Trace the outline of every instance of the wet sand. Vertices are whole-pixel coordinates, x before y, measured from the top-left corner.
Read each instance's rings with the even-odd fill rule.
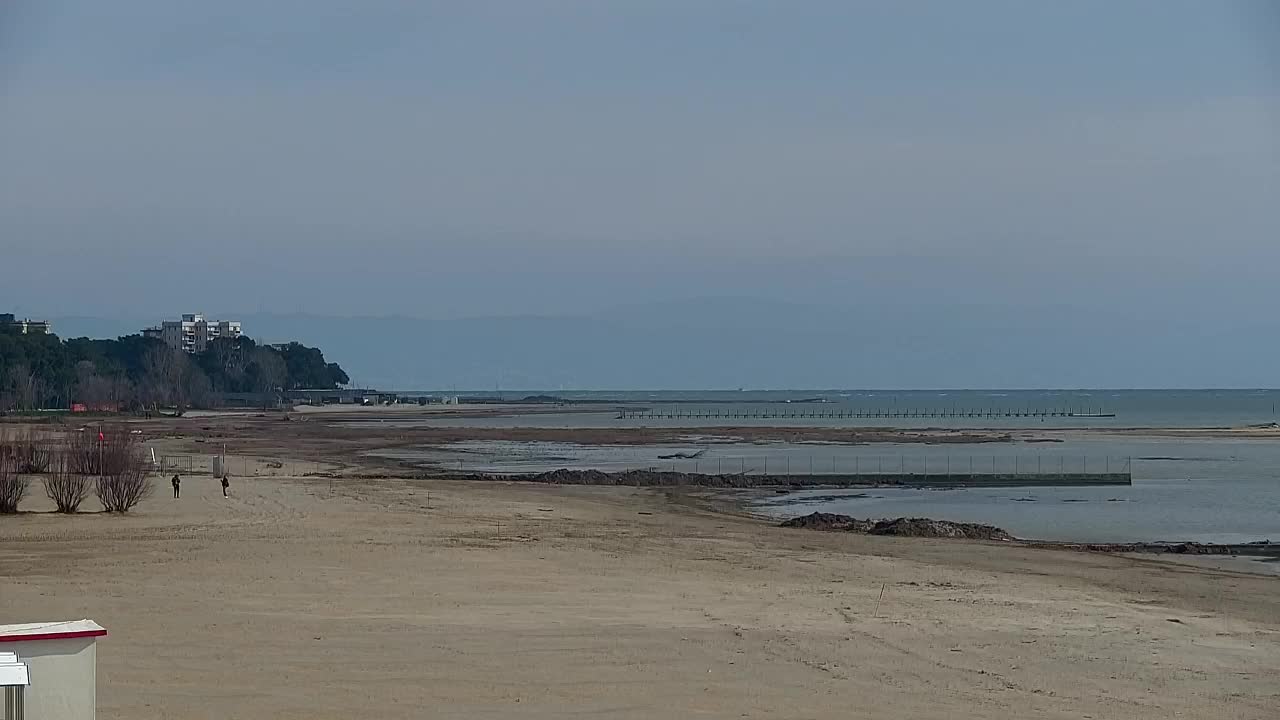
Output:
[[[0,518],[0,618],[7,622],[92,617],[110,630],[99,649],[100,718],[141,720],[217,718],[564,718],[744,717],[815,718],[1273,718],[1280,703],[1280,578],[1131,558],[1019,548],[1000,544],[873,537],[785,530],[738,514],[710,512],[686,496],[658,490],[421,480],[234,477],[229,501],[210,476],[189,476],[176,502],[164,484],[130,516],[29,514]],[[269,468],[258,458],[240,464],[263,473]],[[41,497],[26,507],[48,509]]]

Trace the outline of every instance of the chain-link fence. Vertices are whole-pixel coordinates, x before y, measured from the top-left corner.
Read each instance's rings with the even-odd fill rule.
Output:
[[[329,472],[334,468],[331,464],[308,461],[263,458],[246,456],[233,456],[181,454],[156,455],[154,466],[159,474],[225,474],[242,477],[302,477]]]

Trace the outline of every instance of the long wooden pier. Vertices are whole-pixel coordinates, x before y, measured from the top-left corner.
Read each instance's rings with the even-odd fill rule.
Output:
[[[691,419],[926,419],[973,418],[977,419],[1016,418],[1114,418],[1116,414],[1099,411],[1087,411],[1047,409],[923,409],[917,408],[891,409],[826,408],[808,406],[800,408],[720,408],[619,409],[616,419],[671,419],[676,420]]]

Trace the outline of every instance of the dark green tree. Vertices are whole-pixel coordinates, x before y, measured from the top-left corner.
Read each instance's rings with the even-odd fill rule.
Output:
[[[112,340],[80,338],[63,341],[53,335],[28,335],[0,331],[0,411],[66,408],[77,402],[96,408],[115,407],[198,407],[214,404],[221,393],[268,393],[279,390],[335,388],[350,383],[347,374],[335,363],[326,362],[321,350],[296,343],[279,346],[260,345],[247,337],[214,340],[203,352],[190,355],[171,349],[160,340],[133,335]]]

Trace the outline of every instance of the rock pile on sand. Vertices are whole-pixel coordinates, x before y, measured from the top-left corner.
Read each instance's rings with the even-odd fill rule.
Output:
[[[808,515],[792,518],[781,523],[782,527],[800,528],[817,530],[853,532],[862,534],[909,537],[948,538],[983,540],[1015,540],[1013,536],[1002,529],[988,525],[921,518],[904,518],[873,520],[861,520],[842,514],[815,512]]]
[[[952,538],[988,540],[1014,540],[1014,537],[1002,529],[991,525],[956,522],[923,518],[899,518],[890,520],[877,521],[868,534],[919,537]]]
[[[868,534],[875,525],[875,521],[869,520],[859,520],[846,515],[822,512],[813,512],[808,515],[792,518],[781,523],[781,527],[798,528],[826,531],[847,531]]]
[[[1112,553],[1143,553],[1205,555],[1238,555],[1259,557],[1280,558],[1280,543],[1263,541],[1241,544],[1224,544],[1189,542],[1147,542],[1125,543],[1031,543],[1031,547],[1044,547],[1082,551]]]

